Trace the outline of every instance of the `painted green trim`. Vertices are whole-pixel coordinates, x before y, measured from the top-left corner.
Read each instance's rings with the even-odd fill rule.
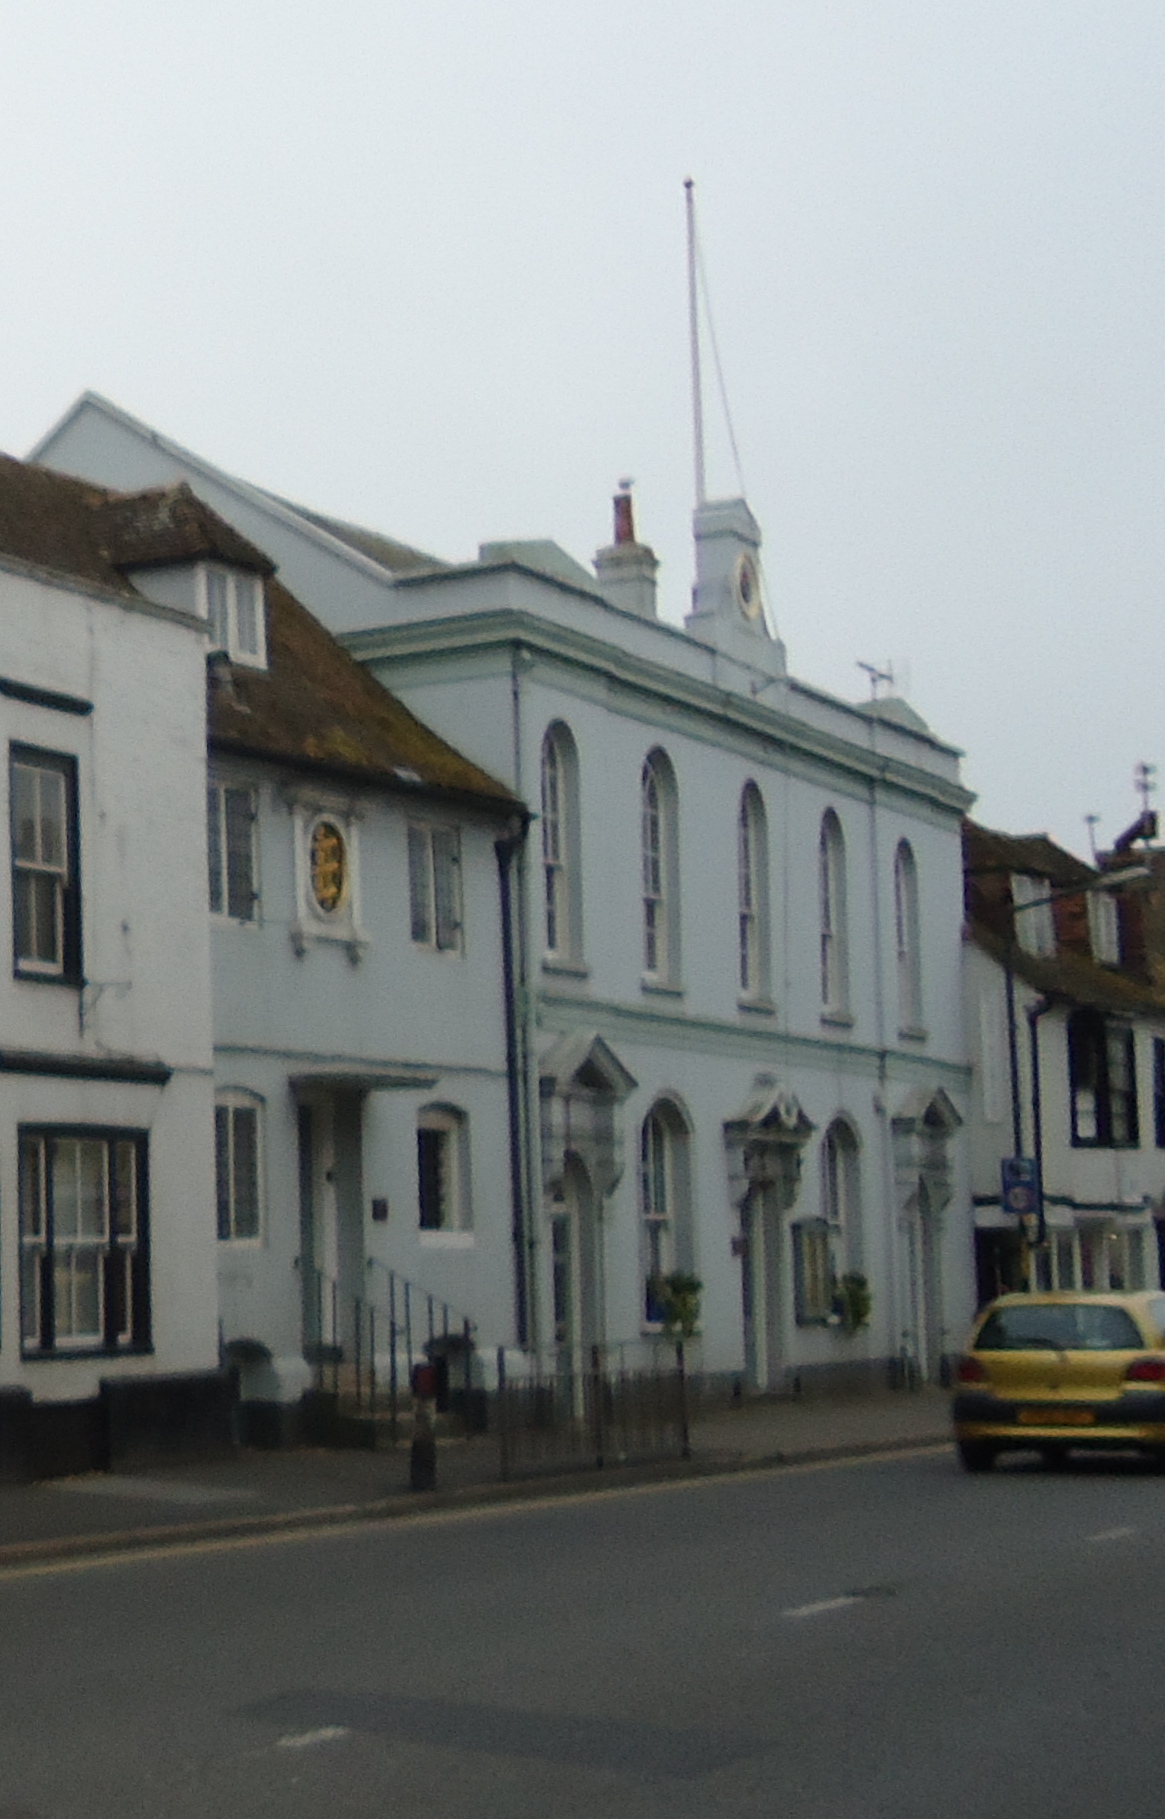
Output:
[[[380,1056],[338,1055],[333,1052],[299,1051],[267,1045],[219,1042],[213,1047],[216,1059],[238,1057],[273,1062],[301,1073],[319,1070],[322,1084],[326,1083],[323,1076],[331,1069],[339,1083],[345,1075],[367,1074],[373,1071],[397,1073],[404,1088],[408,1076],[415,1076],[415,1084],[422,1089],[436,1076],[477,1076],[488,1079],[505,1080],[504,1062],[494,1065],[435,1059],[417,1060],[386,1059]]]
[[[971,1063],[899,1048],[880,1049],[874,1045],[806,1035],[642,1006],[544,991],[538,997],[537,1024],[551,1033],[568,1033],[580,1027],[596,1028],[609,1042],[624,1041],[747,1060],[759,1067],[806,1066],[855,1074],[874,1074],[883,1062],[891,1079],[928,1082],[937,1076],[969,1091],[972,1075]]]
[[[608,706],[624,695],[635,700],[634,717],[675,730],[677,710],[717,725],[716,745],[724,747],[723,729],[729,726],[787,764],[790,757],[813,761],[868,786],[870,780],[928,800],[959,816],[970,808],[974,795],[957,783],[870,748],[871,733],[897,740],[907,736],[946,756],[955,756],[954,749],[897,727],[885,727],[846,703],[804,693],[856,721],[853,741],[808,724],[762,700],[753,700],[620,648],[608,642],[513,608],[344,634],[340,642],[375,672],[377,663],[392,660],[396,685],[400,684],[400,666],[411,659],[441,660],[444,676],[448,657],[491,649],[508,664],[512,646],[517,645],[532,658],[588,672],[601,681]],[[656,702],[654,717],[644,712],[644,696]]]

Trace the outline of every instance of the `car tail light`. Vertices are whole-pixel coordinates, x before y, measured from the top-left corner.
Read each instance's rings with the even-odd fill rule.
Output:
[[[1126,1381],[1141,1382],[1165,1383],[1165,1356],[1151,1356],[1135,1360],[1126,1373]]]
[[[956,1370],[957,1381],[961,1383],[981,1383],[987,1381],[987,1373],[982,1363],[973,1356],[963,1356],[959,1361]]]

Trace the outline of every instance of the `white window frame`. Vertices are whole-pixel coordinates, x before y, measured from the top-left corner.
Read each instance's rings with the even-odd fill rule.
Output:
[[[416,1122],[417,1144],[416,1184],[417,1196],[417,1227],[420,1244],[434,1248],[455,1248],[473,1243],[472,1211],[469,1191],[468,1120],[462,1108],[445,1105],[427,1105],[418,1112]],[[425,1168],[422,1134],[439,1136],[438,1199],[441,1218],[438,1224],[422,1224],[426,1209]]]
[[[643,1122],[640,1133],[640,1203],[643,1237],[643,1268],[644,1290],[642,1317],[645,1328],[656,1331],[663,1326],[663,1316],[653,1302],[653,1280],[664,1278],[675,1271],[675,1160],[673,1152],[673,1133],[658,1107],[653,1107]]]
[[[641,1261],[641,1324],[645,1334],[662,1330],[662,1312],[653,1299],[652,1283],[671,1274],[690,1269],[692,1248],[690,1131],[689,1120],[673,1098],[661,1098],[654,1103],[641,1123],[639,1135],[639,1198]]]
[[[742,1005],[768,1008],[770,1001],[770,948],[767,826],[763,798],[757,784],[750,780],[742,789],[737,818],[737,882],[738,886],[737,943],[737,966],[739,1001]]]
[[[266,670],[268,662],[265,586],[262,577],[251,571],[218,564],[202,564],[199,573],[199,609],[207,624],[209,646],[212,651],[224,651],[234,664]]]
[[[677,788],[673,768],[665,753],[658,748],[649,753],[642,767],[640,782],[640,828],[643,983],[646,988],[678,990],[680,942]]]
[[[251,925],[259,920],[260,895],[258,869],[258,792],[253,786],[211,776],[207,788],[208,847],[208,892],[210,913],[219,920]],[[233,861],[238,859],[240,849],[231,845],[228,805],[229,796],[246,798],[249,834],[246,850],[246,879],[240,879]],[[230,905],[239,895],[248,901],[246,913]],[[217,902],[215,887],[216,875],[218,883]]]
[[[1046,877],[1024,873],[1013,873],[1010,880],[1013,911],[1014,940],[1020,950],[1036,958],[1055,958],[1057,950],[1056,933],[1050,882]]]
[[[863,1254],[860,1141],[848,1117],[839,1116],[831,1122],[821,1142],[821,1212],[830,1236],[830,1270],[836,1274],[861,1268]]]
[[[542,744],[540,772],[544,963],[549,969],[582,970],[582,911],[577,748],[569,728],[561,721],[548,726]]]
[[[894,866],[894,904],[899,1032],[902,1036],[920,1036],[924,1034],[923,1019],[920,905],[917,862],[910,841],[901,838],[896,848]]]
[[[1048,1245],[1032,1252],[1032,1286],[1038,1291],[1116,1293],[1131,1293],[1154,1288],[1155,1264],[1155,1228],[1134,1226],[1113,1228],[1089,1220],[1073,1228],[1050,1226]],[[1085,1253],[1093,1279],[1085,1285]]]
[[[410,933],[414,946],[439,954],[461,955],[464,950],[463,892],[461,854],[461,829],[453,824],[411,820],[407,829]],[[441,905],[443,894],[448,907],[448,915],[442,918]],[[443,867],[447,874],[444,892],[441,885]]]
[[[216,1226],[218,1241],[232,1246],[257,1247],[263,1243],[265,1234],[265,1175],[264,1102],[260,1096],[246,1089],[226,1088],[215,1094],[215,1116]],[[252,1159],[253,1173],[254,1231],[239,1231],[237,1218],[238,1158],[237,1122],[240,1112],[254,1119]],[[225,1121],[226,1130],[225,1159],[221,1135]],[[226,1164],[226,1181],[223,1176],[223,1160]]]
[[[1119,967],[1121,959],[1120,921],[1118,904],[1115,895],[1111,891],[1093,890],[1085,893],[1090,941],[1093,958],[1101,965]]]
[[[818,847],[818,875],[821,1003],[823,1018],[849,1022],[849,971],[845,841],[841,822],[836,812],[830,807],[822,817]]]

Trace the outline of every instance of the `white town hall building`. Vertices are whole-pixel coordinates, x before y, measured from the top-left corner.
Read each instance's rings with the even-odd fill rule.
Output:
[[[682,628],[657,616],[654,554],[636,540],[629,495],[615,500],[615,537],[589,571],[550,542],[483,544],[478,562],[449,566],[376,534],[300,509],[222,472],[89,393],[36,449],[33,459],[114,488],[133,489],[183,481],[277,565],[281,580],[422,720],[528,803],[537,818],[516,865],[515,946],[521,1169],[514,1285],[471,1309],[482,1344],[622,1347],[629,1363],[658,1343],[657,1277],[679,1268],[701,1278],[702,1369],[761,1389],[941,1370],[974,1309],[965,1134],[969,1087],[961,1008],[962,818],[969,804],[955,753],[899,699],[851,705],[794,680],[761,598],[759,527],[743,500],[711,501],[696,509],[693,607]],[[840,1285],[859,1276],[869,1285],[868,1318],[856,1322]]]

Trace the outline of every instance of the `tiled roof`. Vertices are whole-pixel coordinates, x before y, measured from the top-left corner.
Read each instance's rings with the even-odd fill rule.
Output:
[[[131,568],[212,557],[265,574],[273,573],[274,565],[196,497],[186,483],[134,494],[121,494],[0,454],[0,552],[40,567],[132,595],[138,593],[127,573]]]
[[[1104,1011],[1155,1014],[1165,1021],[1165,994],[1154,989],[1150,983],[1122,970],[1103,966],[1081,954],[1061,951],[1053,958],[1040,958],[1012,946],[1010,963],[1014,974],[1042,994],[1051,998]],[[1008,942],[983,925],[971,923],[971,936],[974,942],[1001,965],[1008,959]]]
[[[524,812],[515,796],[426,727],[341,646],[277,580],[267,583],[269,668],[265,672],[237,665],[231,669],[229,685],[210,688],[210,739],[213,748],[273,760],[404,791],[426,788],[477,799],[505,813]]]
[[[197,497],[185,481],[173,487],[114,497],[97,509],[97,535],[108,552],[110,561],[120,570],[213,558],[266,576],[275,573],[275,564]]]
[[[964,865],[969,876],[1009,876],[1014,873],[1045,877],[1054,886],[1089,883],[1096,875],[1094,868],[1059,846],[1045,833],[1016,836],[989,829],[967,818],[964,822]]]
[[[264,672],[235,665],[228,686],[210,687],[209,738],[218,747],[400,790],[433,790],[475,800],[501,814],[525,813],[514,795],[423,725],[365,669],[274,579],[267,579],[270,668]],[[0,454],[0,554],[141,600],[131,571],[158,564],[216,558],[272,577],[275,565],[195,496],[186,484],[126,496]]]
[[[1045,834],[1013,836],[982,827],[968,819],[963,824],[966,916],[971,937],[980,948],[1044,996],[1105,1011],[1165,1015],[1165,995],[1138,969],[1129,968],[1127,941],[1124,949],[1126,964],[1119,968],[1101,964],[1093,959],[1085,891],[1101,877],[1099,871],[1057,845]],[[1052,903],[1057,953],[1046,959],[1023,950],[1016,941],[1010,878],[1017,873],[1046,879],[1050,893],[1065,892]]]

